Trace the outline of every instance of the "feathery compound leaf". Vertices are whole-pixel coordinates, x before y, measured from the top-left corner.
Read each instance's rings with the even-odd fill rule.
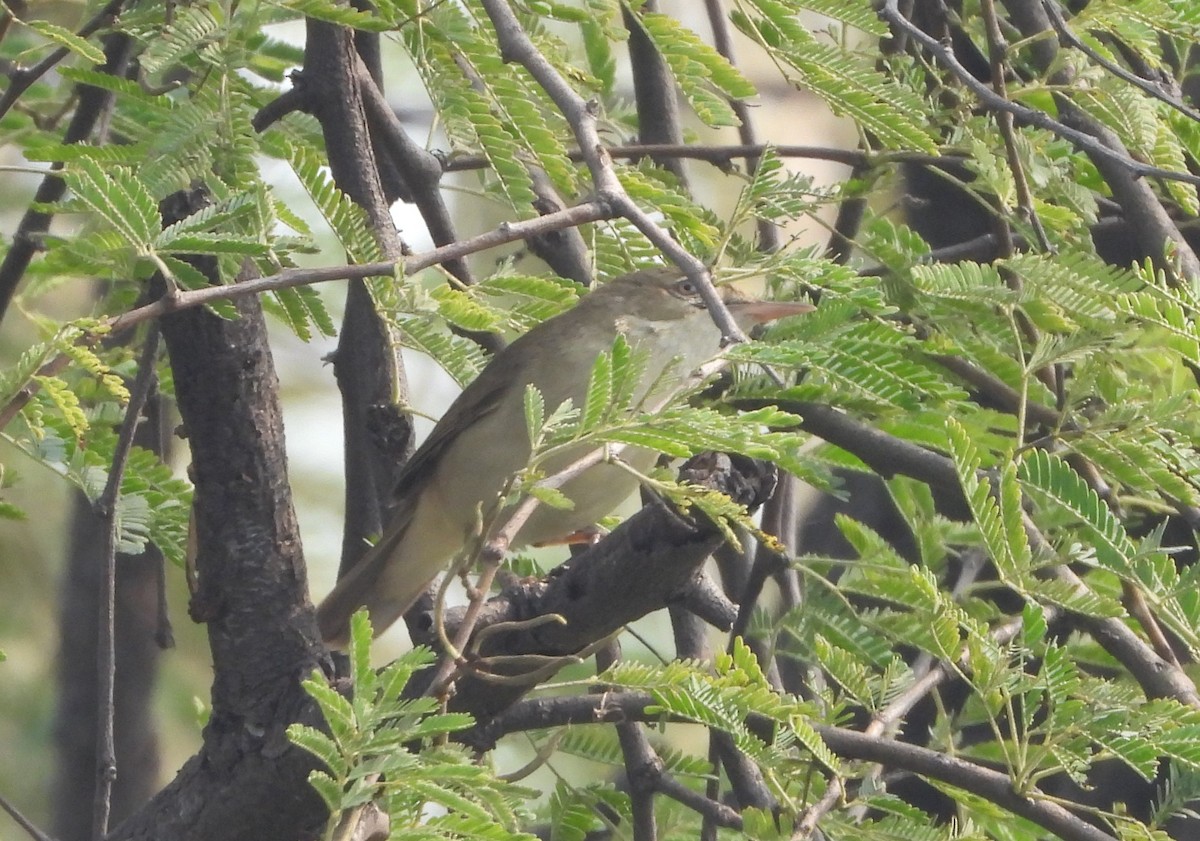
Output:
[[[64,178],[75,199],[85,205],[119,233],[126,242],[139,254],[147,253],[161,230],[162,225],[156,202],[139,179],[128,168],[114,167],[108,172],[97,162],[88,158],[82,158],[65,170]]]
[[[139,107],[155,112],[168,112],[175,107],[175,102],[169,96],[148,92],[135,81],[85,68],[73,67],[61,67],[58,71],[63,77],[71,81],[112,92],[117,95],[117,100],[123,103],[135,102]],[[120,155],[122,160],[139,159],[128,146],[90,147],[59,146],[64,155],[76,154],[77,156],[102,154]]]
[[[1098,30],[1111,33],[1123,42],[1145,44],[1138,49],[1146,56],[1154,55],[1157,43],[1146,38],[1145,33],[1161,33],[1171,37],[1194,41],[1200,37],[1200,9],[1186,0],[1098,0],[1087,5],[1072,21],[1073,28],[1079,31]]]
[[[591,372],[579,424],[580,432],[588,432],[598,426],[613,407],[613,351],[610,349],[599,354],[594,363]],[[618,336],[616,342],[622,344],[626,344],[623,336]]]
[[[273,0],[273,4],[315,19],[372,32],[385,32],[395,27],[372,10],[358,10],[351,6],[331,0]]]
[[[523,408],[529,442],[532,450],[536,450],[541,444],[543,439],[543,430],[545,419],[545,405],[543,396],[536,386],[531,383],[526,385],[523,397]]]
[[[880,19],[869,0],[781,0],[782,5],[791,7],[799,13],[803,11],[812,12],[842,22],[873,36],[881,38],[888,36],[888,28]]]
[[[1084,479],[1062,459],[1043,450],[1035,449],[1027,453],[1018,466],[1019,478],[1041,497],[1071,513],[1088,534],[1098,562],[1127,580],[1132,577],[1131,561],[1135,553],[1135,548],[1122,525]]]
[[[1119,310],[1147,324],[1153,325],[1164,331],[1166,344],[1192,366],[1200,367],[1200,327],[1198,327],[1194,302],[1163,288],[1147,286],[1143,291],[1119,296],[1114,303]]]
[[[814,193],[811,177],[798,173],[789,173],[773,147],[768,147],[760,158],[753,175],[739,196],[738,203],[730,217],[729,226],[735,226],[752,217],[775,221],[797,218],[803,214],[812,210]]]
[[[1025,589],[1025,581],[1032,559],[1031,551],[1023,528],[1020,490],[1016,483],[1016,475],[1011,462],[1006,462],[1001,474],[999,495],[993,496],[990,482],[979,476],[980,462],[978,453],[965,428],[955,419],[949,418],[946,425],[948,444],[963,490],[988,551],[995,563],[1001,579],[1021,590]]]
[[[646,33],[651,39],[670,68],[681,90],[698,117],[706,124],[714,127],[739,125],[740,121],[726,101],[711,88],[729,98],[742,99],[756,95],[755,88],[728,60],[681,23],[667,15],[654,12],[644,12],[636,17]]]
[[[1015,255],[1005,261],[1005,265],[1022,279],[1021,301],[1024,306],[1034,301],[1053,306],[1059,314],[1070,319],[1069,329],[1077,329],[1077,325],[1095,323],[1110,324],[1119,314],[1113,303],[1114,297],[1121,294],[1133,292],[1142,286],[1142,280],[1126,269],[1104,263],[1096,255],[1079,251],[1061,250],[1052,257],[1032,252]]]
[[[438,314],[450,324],[466,330],[489,332],[498,331],[503,323],[504,317],[502,312],[481,301],[478,296],[469,291],[460,289],[447,284],[439,286],[430,292],[430,296],[437,304]]]
[[[272,252],[268,245],[258,240],[230,233],[190,232],[176,232],[169,235],[156,238],[153,244],[157,251],[188,255],[228,255],[252,257],[267,257]]]
[[[287,314],[287,322],[295,334],[304,341],[308,341],[312,335],[311,327],[315,327],[322,336],[331,337],[337,335],[337,329],[317,290],[310,286],[301,286],[293,288],[277,290],[274,294],[275,298]]]
[[[807,372],[804,381],[786,393],[799,399],[815,398],[850,405],[884,406],[913,410],[926,401],[939,402],[961,399],[964,395],[925,360],[914,338],[884,324],[860,321],[850,325],[836,325],[840,334],[829,336],[804,335],[810,325],[801,324],[793,328],[802,338],[774,343],[750,342],[731,348],[727,354],[731,360],[798,369]],[[821,327],[822,322],[814,322],[813,328]]]
[[[660,212],[668,219],[677,237],[686,237],[691,250],[709,253],[720,240],[720,227],[710,211],[694,203],[679,189],[674,189],[659,179],[667,176],[661,171],[648,170],[619,166],[617,173],[622,185],[632,198],[640,203]]]
[[[502,304],[510,321],[515,328],[523,332],[536,324],[568,309],[578,299],[581,288],[578,284],[560,278],[523,275],[499,274],[491,277],[471,287],[474,293],[496,298],[498,304]]]
[[[440,320],[432,318],[427,314],[404,314],[395,317],[401,345],[422,352],[429,356],[451,376],[460,387],[464,387],[476,377],[486,364],[487,358],[476,342],[451,334]]]
[[[185,557],[191,507],[191,488],[188,482],[176,477],[171,469],[155,453],[135,446],[130,452],[121,485],[119,505],[124,506],[127,513],[136,507],[139,511],[136,531],[121,533],[121,541],[127,545],[120,551],[135,554],[143,552],[147,543],[153,543],[170,562],[182,565]]]
[[[1019,301],[1018,293],[1006,286],[995,266],[965,261],[952,264],[933,264],[913,266],[910,275],[917,293],[923,296],[949,301],[953,304],[968,304],[974,307],[990,309],[1014,306]]]
[[[793,82],[822,98],[835,114],[848,116],[890,148],[909,148],[931,152],[936,148],[927,131],[912,116],[924,114],[925,108],[921,100],[909,90],[883,77],[862,57],[820,42],[799,23],[794,9],[779,0],[749,0],[730,16],[740,30],[764,47],[772,56],[795,71]]]
[[[455,150],[483,154],[498,180],[496,185],[518,215],[524,218],[534,215],[534,195],[526,162],[539,159],[539,149],[546,152],[548,172],[565,181],[573,169],[553,134],[545,129],[545,118],[528,103],[538,95],[516,83],[513,69],[499,61],[498,50],[492,38],[483,38],[467,16],[453,4],[441,4],[427,14],[438,26],[410,26],[401,29],[401,36],[444,123],[445,130]],[[536,139],[528,144],[516,124],[525,120]],[[497,87],[504,89],[503,102],[494,95]],[[510,117],[514,110],[524,116],[519,119]],[[483,75],[496,75],[485,82]]]
[[[581,25],[581,31],[588,67],[598,84],[599,92],[607,97],[612,95],[615,89],[617,65],[612,49],[612,44],[603,25],[595,20],[586,20]]]
[[[220,37],[224,27],[205,4],[183,6],[177,10],[173,22],[168,26],[154,33],[154,37],[148,39],[148,45],[139,57],[139,63],[146,74],[156,76],[170,66],[194,56],[204,58],[205,52],[204,47]],[[215,54],[210,58],[217,59]]]
[[[104,52],[97,46],[82,38],[72,31],[47,21],[37,20],[21,21],[26,26],[52,41],[64,47],[93,64],[99,65],[105,62]]]
[[[558,131],[552,128],[546,111],[539,107],[541,92],[524,71],[504,62],[490,44],[480,44],[479,50],[469,56],[475,63],[475,67],[484,90],[490,95],[494,110],[502,116],[505,128],[521,143],[526,151],[552,180],[556,188],[566,195],[574,195],[577,190],[577,172],[560,138],[566,134],[566,127],[556,111],[550,111]]]
[[[290,163],[294,172],[339,240],[351,261],[358,264],[381,261],[382,255],[377,242],[371,233],[364,210],[339,190],[325,171],[322,158],[312,150],[301,145],[284,142],[279,151]]]
[[[288,727],[287,732],[289,740],[315,756],[329,768],[340,768],[343,764],[335,742],[319,730],[299,723],[294,723]],[[336,796],[326,802],[332,808],[336,808],[341,793],[339,788]],[[326,779],[332,780],[326,775]]]

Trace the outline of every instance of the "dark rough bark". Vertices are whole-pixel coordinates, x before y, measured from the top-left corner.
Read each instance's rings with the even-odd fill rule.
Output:
[[[308,756],[289,744],[284,729],[293,721],[318,718],[299,682],[325,659],[308,598],[304,562],[287,480],[278,389],[259,304],[254,300],[239,302],[240,319],[227,322],[200,310],[165,318],[162,327],[174,370],[176,390],[192,453],[198,584],[189,608],[194,620],[207,622],[214,665],[212,710],[201,750],[150,804],[115,830],[111,839],[219,839],[225,841],[304,838],[313,834],[324,819],[324,809],[305,781],[312,764]]]
[[[494,635],[482,651],[484,657],[572,656],[631,622],[680,600],[710,555],[724,541],[720,532],[710,522],[682,517],[661,503],[644,508],[590,550],[576,556],[544,578],[506,591],[486,604],[478,628],[556,614],[566,621]],[[721,454],[703,454],[689,462],[688,480],[720,489],[754,510],[768,497],[776,482],[775,470],[763,464]],[[472,713],[481,725],[520,698],[536,684],[502,685],[469,675],[458,682],[452,707]],[[546,664],[538,661],[495,671],[508,674],[525,674]],[[448,611],[446,622],[451,638],[462,617],[463,609]],[[426,620],[427,636],[416,641],[435,646],[437,641]]]
[[[342,395],[346,460],[345,510],[346,519],[339,577],[360,558],[370,537],[380,534],[400,461],[406,453],[387,453],[369,426],[372,407],[390,405],[405,394],[405,376],[388,328],[377,313],[362,281],[353,281],[348,285],[346,314],[333,364]],[[363,208],[382,254],[393,260],[404,251],[389,212],[368,127],[361,85],[365,80],[356,72],[358,57],[352,32],[310,19],[303,80],[314,114],[321,124],[333,177],[339,188]]]
[[[92,815],[79,805],[91,801],[97,785],[97,753],[96,748],[98,689],[97,626],[104,571],[103,552],[106,525],[83,495],[77,493],[73,506],[70,544],[61,585],[59,623],[60,649],[57,661],[58,702],[54,729],[56,760],[54,835],[61,841],[86,841],[92,836]],[[118,555],[115,584],[115,622],[114,729],[117,775],[112,787],[111,820],[115,825],[147,801],[158,789],[160,769],[158,728],[151,711],[161,651],[158,639],[160,584],[164,559],[157,547],[150,543],[140,555]],[[133,443],[165,457],[169,435],[162,396],[154,392],[148,401]]]
[[[57,759],[54,834],[61,841],[85,841],[91,837],[91,811],[80,806],[90,801],[97,781],[96,746],[97,681],[96,620],[102,566],[100,556],[104,526],[84,499],[76,501],[70,554],[61,589],[60,654],[58,659],[59,701],[55,724]],[[118,556],[116,590],[115,742],[118,774],[112,791],[112,820],[116,824],[148,800],[158,788],[160,766],[157,729],[151,710],[160,652],[155,640],[160,553],[152,546],[145,554]]]

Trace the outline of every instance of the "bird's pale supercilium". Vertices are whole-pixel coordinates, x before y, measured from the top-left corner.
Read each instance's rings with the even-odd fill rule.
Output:
[[[509,477],[526,466],[531,453],[524,413],[526,384],[536,385],[550,410],[569,399],[581,406],[595,359],[611,348],[619,332],[646,358],[643,393],[651,383],[678,381],[720,352],[721,336],[696,287],[679,269],[663,267],[635,272],[607,283],[583,297],[575,307],[535,327],[496,355],[456,400],[403,469],[385,530],[379,542],[341,579],[317,610],[321,633],[330,646],[346,645],[350,615],[365,605],[377,634],[397,620],[459,551],[476,524],[479,507],[495,500]],[[514,546],[551,542],[587,528],[616,508],[637,487],[634,475],[618,466],[600,462],[565,484],[562,490],[574,505],[569,511],[540,505],[517,533]],[[759,301],[724,286],[720,295],[741,328],[812,310],[809,304]],[[651,467],[656,453],[629,447],[620,456],[641,473]],[[581,449],[543,467],[549,475],[585,454]]]

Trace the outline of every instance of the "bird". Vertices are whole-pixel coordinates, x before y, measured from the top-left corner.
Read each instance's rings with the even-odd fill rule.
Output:
[[[367,607],[376,636],[401,617],[457,554],[477,527],[478,515],[497,499],[509,478],[526,466],[532,451],[525,420],[525,393],[530,383],[539,390],[546,407],[553,409],[568,400],[581,407],[596,358],[610,350],[619,334],[643,360],[643,372],[632,405],[665,382],[681,387],[687,375],[719,354],[724,340],[704,301],[698,284],[675,266],[655,266],[615,278],[582,297],[574,307],[539,324],[498,352],[458,397],[399,473],[386,525],[378,542],[339,580],[317,609],[319,631],[330,649],[348,645],[350,616],[360,608]],[[570,509],[539,505],[517,533],[510,547],[556,542],[588,528],[612,511],[638,487],[635,475],[618,465],[602,462],[592,466],[559,489],[574,503]],[[726,285],[717,290],[741,329],[815,309],[809,303],[760,301]],[[619,455],[639,473],[650,470],[658,454],[630,446]],[[585,451],[568,452],[543,466],[549,476],[584,455]]]

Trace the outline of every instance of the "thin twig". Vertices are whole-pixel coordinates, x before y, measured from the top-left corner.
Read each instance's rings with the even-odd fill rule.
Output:
[[[953,54],[949,48],[900,15],[896,0],[885,0],[879,13],[885,20],[902,30],[932,53],[939,63],[954,74],[964,86],[971,90],[986,108],[1008,112],[1023,122],[1050,132],[1071,142],[1082,151],[1122,167],[1136,177],[1154,177],[1200,186],[1200,176],[1169,170],[1139,162],[1126,153],[1113,149],[1092,135],[1054,119],[1044,112],[1000,97],[989,87],[977,79]]]
[[[1008,166],[1012,175],[1019,209],[1032,227],[1040,249],[1045,253],[1053,250],[1037,213],[1018,147],[1013,114],[1008,111],[997,111],[994,116],[1003,140]],[[993,0],[982,0],[981,4],[988,44],[993,86],[997,96],[1009,102],[1006,78],[1008,67],[1006,59],[1007,47],[1000,29],[999,21]],[[1004,256],[1010,256],[1013,251],[1012,237],[1006,222],[1000,235],[1004,240]]]
[[[868,760],[907,770],[948,784],[981,797],[1052,832],[1064,841],[1115,841],[1115,836],[1096,827],[1036,791],[1017,791],[1009,775],[961,758],[919,746],[871,736],[844,728],[815,725],[814,729],[831,750],[844,758]]]
[[[1200,122],[1200,113],[1189,107],[1179,99],[1172,96],[1159,85],[1127,70],[1118,64],[1108,59],[1077,36],[1070,28],[1058,4],[1052,0],[1042,0],[1042,5],[1047,13],[1050,22],[1057,34],[1061,44],[1081,51],[1089,58],[1117,77],[1138,88],[1150,96],[1166,104],[1196,122]]]
[[[842,448],[858,457],[883,476],[907,475],[955,495],[961,505],[962,491],[953,462],[947,457],[876,429],[829,406],[797,401],[780,401],[778,407],[803,416],[800,428]],[[1098,618],[1080,614],[1074,618],[1104,649],[1129,670],[1148,697],[1167,697],[1200,709],[1200,693],[1184,671],[1161,657],[1119,618]],[[1023,514],[1026,533],[1034,549],[1046,557],[1055,557],[1054,548],[1028,516]],[[1047,575],[1067,582],[1082,594],[1090,594],[1089,588],[1068,566],[1059,564],[1047,569]]]
[[[1126,667],[1149,698],[1170,698],[1188,706],[1200,709],[1200,695],[1195,684],[1180,667],[1161,657],[1118,617],[1104,618],[1083,614],[1073,614],[1076,622],[1088,633],[1112,656]],[[1052,558],[1055,550],[1027,513],[1022,512],[1023,528],[1034,551]],[[1065,582],[1081,595],[1090,596],[1091,592],[1084,581],[1067,565],[1057,565],[1046,571],[1048,576]]]
[[[93,804],[93,840],[99,841],[107,834],[111,803],[112,786],[117,774],[114,735],[115,624],[116,557],[118,549],[120,520],[118,513],[121,485],[141,415],[156,381],[156,361],[159,333],[155,324],[147,332],[137,374],[117,440],[106,484],[95,505],[96,512],[105,522],[104,564],[97,649],[98,690],[97,707],[97,758],[98,778]]]
[[[540,505],[540,500],[532,495],[526,495],[507,518],[501,528],[488,537],[479,554],[483,568],[477,581],[465,614],[457,629],[448,651],[424,694],[428,696],[438,696],[443,692],[458,665],[457,660],[465,649],[478,621],[501,561],[515,537]],[[615,448],[601,447],[587,453],[554,474],[537,482],[538,487],[558,489],[602,461],[614,457]],[[439,593],[438,604],[443,602],[443,594]],[[440,615],[435,618],[440,628]]]
[[[988,371],[977,367],[968,360],[947,354],[930,354],[927,358],[964,380],[986,398],[997,404],[1006,412],[1017,414],[1024,408],[1027,421],[1033,421],[1056,431],[1064,426],[1064,417],[1056,410],[1041,403],[1022,399],[1021,393]]]
[[[23,93],[39,79],[70,55],[70,49],[66,47],[59,47],[54,49],[44,58],[28,68],[19,68],[9,72],[10,83],[0,98],[0,119],[10,110]],[[123,0],[111,0],[77,31],[75,36],[86,39],[113,20],[123,4]]]
[[[832,752],[841,757],[883,763],[890,767],[913,772],[975,794],[1029,820],[1068,841],[1114,841],[1114,837],[1080,818],[1035,790],[1020,792],[1013,789],[1013,781],[1007,774],[992,770],[970,761],[911,744],[904,744],[844,728],[817,724],[813,727]],[[608,692],[595,695],[533,699],[517,703],[489,723],[484,734],[490,743],[509,733],[530,729],[618,721],[661,721],[661,710],[656,709],[652,717],[647,711],[655,702],[646,692]]]
[[[758,143],[728,144],[646,144],[638,143],[604,147],[607,154],[614,159],[638,159],[646,157],[670,157],[704,161],[719,166],[727,165],[737,158],[759,158],[769,149],[782,158],[803,158],[828,161],[853,166],[872,167],[895,163],[912,163],[935,166],[961,160],[966,155],[947,149],[940,156],[922,152],[900,151],[869,153],[860,150],[821,146]],[[444,166],[447,172],[481,169],[490,166],[488,159],[481,155],[468,154],[451,157]],[[569,159],[578,162],[586,161],[587,155],[582,150],[574,149],[568,152]]]
[[[18,810],[2,796],[0,796],[0,809],[2,809],[35,841],[57,841],[54,838],[41,830],[30,821]]]
[[[604,202],[596,200],[532,219],[510,223],[506,222],[489,232],[403,259],[356,265],[346,265],[286,270],[277,274],[233,284],[214,286],[180,292],[126,312],[103,325],[108,332],[116,334],[165,315],[225,300],[234,300],[271,291],[332,281],[395,275],[398,267],[408,275],[450,259],[461,257],[538,234],[610,218],[615,214]],[[0,411],[0,429],[4,429],[28,403],[38,389],[36,382],[30,380]],[[52,376],[64,370],[71,361],[69,356],[60,354],[38,370],[37,376]]]
[[[654,841],[657,837],[657,825],[654,812],[655,781],[663,772],[663,764],[637,722],[626,721],[615,724],[629,787],[632,818],[632,834],[634,841]],[[597,672],[603,673],[621,660],[621,647],[617,640],[613,639],[597,650],[595,659]]]
[[[744,342],[746,337],[732,317],[712,282],[708,267],[679,243],[626,193],[603,145],[597,127],[599,106],[597,102],[584,100],[550,62],[538,50],[508,3],[503,0],[480,0],[495,29],[497,41],[504,61],[520,63],[550,97],[571,127],[590,173],[597,195],[644,234],[665,256],[681,268],[689,279],[697,284],[710,314],[727,342]]]

